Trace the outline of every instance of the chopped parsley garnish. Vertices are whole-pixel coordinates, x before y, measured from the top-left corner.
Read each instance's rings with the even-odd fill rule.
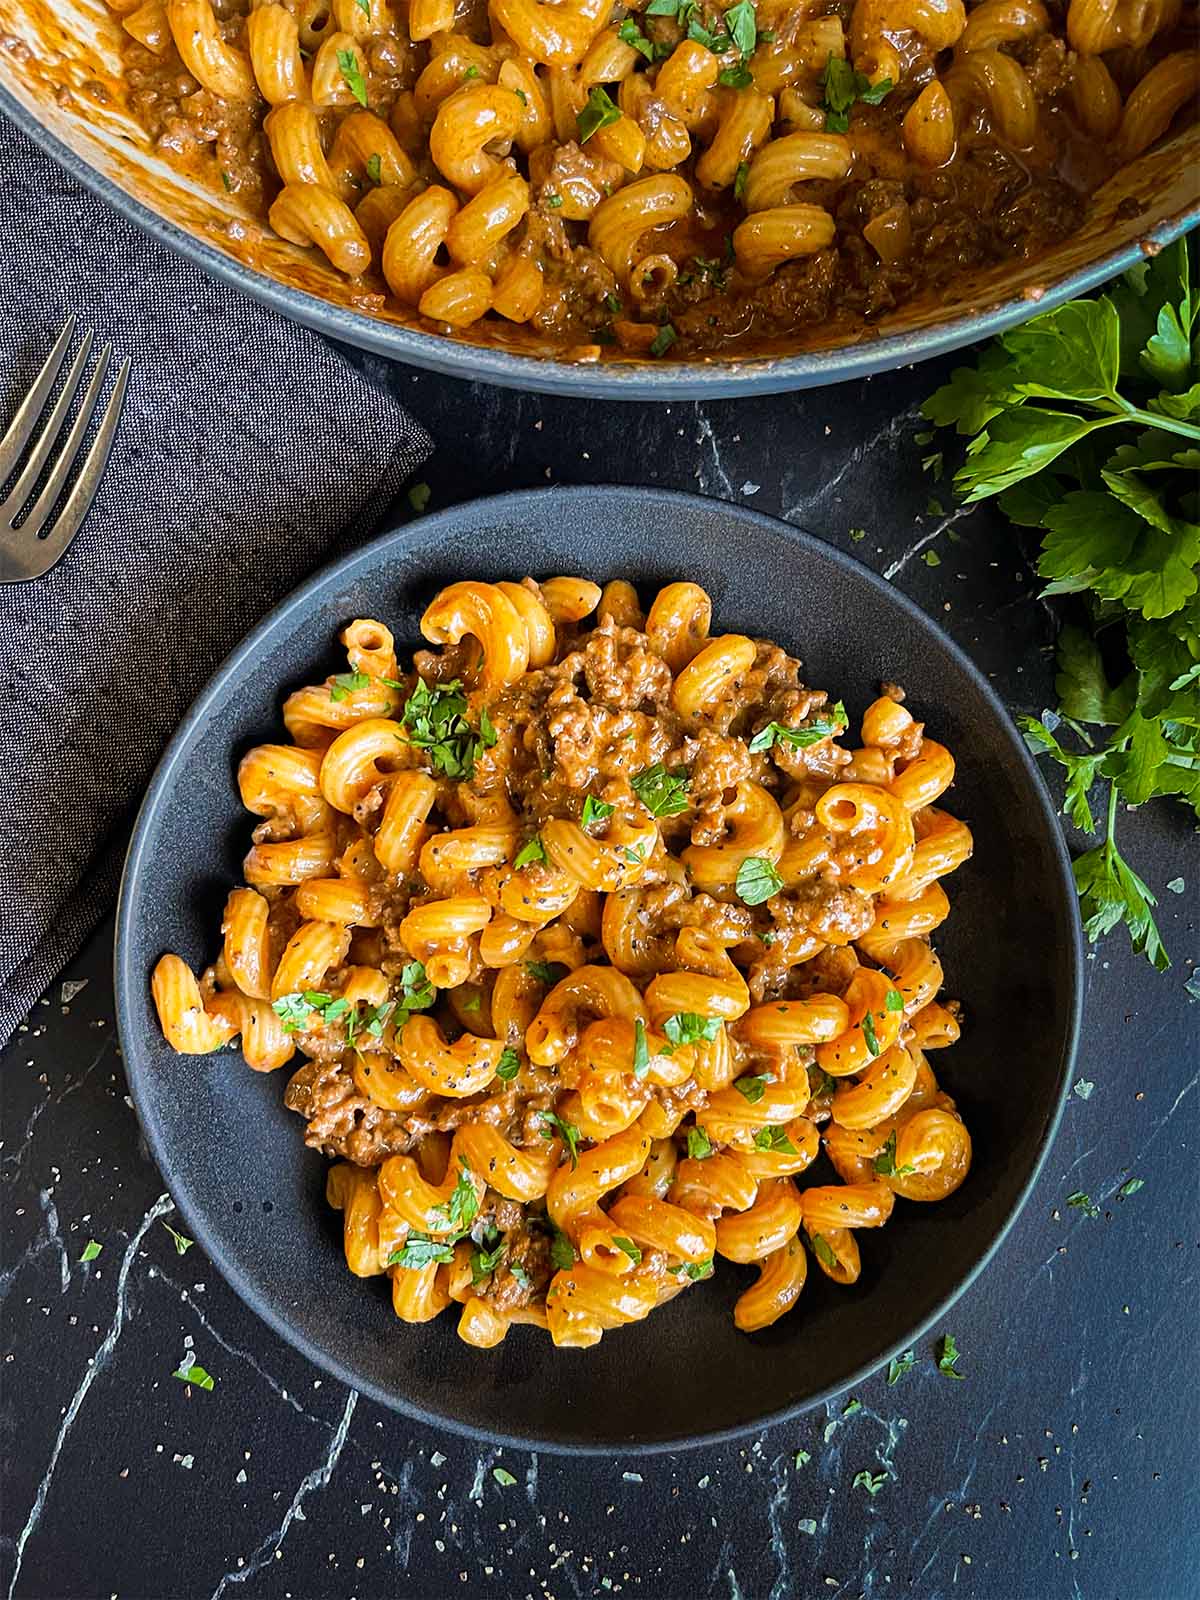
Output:
[[[873,1476],[869,1470],[861,1470],[853,1477],[852,1486],[865,1488],[871,1497],[875,1496],[887,1481],[888,1476],[885,1471]]]
[[[1100,1207],[1094,1204],[1089,1195],[1082,1191],[1077,1191],[1067,1197],[1066,1204],[1070,1207],[1080,1210],[1088,1219],[1094,1219],[1100,1216]]]
[[[783,888],[783,880],[770,860],[766,857],[750,856],[743,860],[738,870],[735,884],[736,892],[746,905],[756,905],[769,900]]]
[[[594,87],[589,92],[588,101],[579,113],[577,121],[579,144],[584,144],[598,130],[614,123],[621,118],[622,113],[603,87]]]
[[[448,1200],[431,1208],[431,1214],[444,1221],[446,1231],[460,1236],[469,1229],[479,1211],[479,1199],[472,1172],[465,1160],[460,1159],[460,1170]]]
[[[505,1468],[497,1466],[493,1470],[492,1475],[496,1483],[502,1487],[509,1487],[515,1485],[517,1481],[514,1475]]]
[[[703,1041],[714,1041],[718,1036],[721,1026],[721,1018],[707,1017],[694,1013],[676,1013],[666,1019],[663,1025],[663,1032],[672,1046],[681,1046]]]
[[[610,817],[615,809],[613,805],[587,794],[581,814],[581,826],[585,829],[594,823],[603,821]]]
[[[324,1023],[334,1022],[351,1011],[350,1002],[342,997],[337,998],[321,991],[308,990],[284,995],[272,1003],[272,1008],[282,1021],[284,1033],[291,1033],[304,1029],[314,1014],[318,1015]]]
[[[480,729],[477,733],[466,720],[467,701],[459,680],[433,685],[419,678],[403,709],[400,720],[409,730],[408,743],[428,753],[434,769],[455,780],[470,780],[480,750],[495,744],[495,732],[489,721],[481,717]]]
[[[1121,1198],[1126,1198],[1134,1194],[1144,1186],[1145,1180],[1138,1177],[1132,1177],[1121,1186],[1118,1193]]]
[[[755,1133],[753,1141],[755,1148],[761,1152],[794,1155],[798,1152],[787,1135],[786,1129],[781,1126],[773,1125],[762,1128]]]
[[[551,209],[558,209],[562,207],[563,203],[563,198],[560,194],[554,193],[549,193],[544,196],[546,206]]]
[[[816,1099],[828,1094],[833,1094],[836,1089],[836,1080],[823,1069],[814,1063],[807,1068],[808,1073],[811,1098]]]
[[[718,85],[738,90],[750,87],[754,81],[752,74],[743,63],[732,67],[723,69],[718,74]]]
[[[823,1235],[818,1233],[810,1236],[812,1245],[817,1256],[822,1265],[831,1271],[836,1271],[838,1267],[838,1258],[830,1245]]]
[[[750,163],[743,161],[738,164],[735,175],[734,186],[734,195],[736,200],[742,200],[750,168]]]
[[[416,514],[422,514],[427,508],[431,498],[432,492],[430,485],[425,482],[418,482],[410,487],[406,497],[411,510]]]
[[[377,185],[382,183],[381,155],[377,152],[370,155],[366,163],[366,171],[370,180]]]
[[[433,1238],[427,1234],[410,1232],[404,1244],[387,1258],[387,1265],[395,1265],[412,1270],[422,1269],[433,1263],[447,1264],[453,1261],[453,1251],[450,1241]]]
[[[520,1062],[519,1057],[515,1049],[507,1046],[502,1053],[496,1071],[496,1077],[505,1082],[510,1082],[516,1078],[520,1071]]]
[[[890,79],[885,79],[873,85],[866,75],[856,71],[850,62],[830,53],[822,78],[826,132],[845,133],[849,130],[849,111],[857,101],[878,106],[894,87]]]
[[[748,747],[751,752],[769,751],[777,742],[795,749],[811,747],[827,738],[834,737],[844,731],[849,724],[843,703],[839,701],[825,713],[821,713],[808,725],[794,728],[784,726],[773,720],[755,734]]]
[[[748,57],[754,51],[757,41],[757,25],[756,10],[753,0],[739,0],[724,15],[724,23],[732,39],[733,43],[743,57]]]
[[[620,299],[615,293],[609,292],[604,296],[604,306],[614,315],[620,315],[623,309],[622,303]]]
[[[855,1414],[862,1409],[862,1402],[855,1397],[851,1397],[843,1408],[841,1415],[843,1419]]]
[[[713,1261],[711,1257],[699,1263],[683,1263],[669,1267],[668,1271],[676,1275],[683,1275],[694,1282],[701,1281],[711,1276],[713,1272]]]
[[[633,1055],[633,1070],[635,1077],[642,1077],[648,1072],[650,1060],[646,1030],[643,1022],[639,1017],[635,1022],[635,1035]]]
[[[371,21],[372,15],[372,0],[355,0],[356,5],[364,14],[367,19]]]
[[[183,1382],[190,1384],[200,1389],[211,1391],[214,1387],[215,1379],[201,1366],[194,1363],[188,1363],[186,1356],[177,1370],[173,1371],[172,1376]]]
[[[1073,1093],[1079,1098],[1085,1101],[1089,1099],[1094,1091],[1095,1086],[1094,1082],[1080,1078],[1073,1086]]]
[[[735,1080],[733,1086],[749,1104],[757,1104],[763,1097],[767,1084],[773,1080],[767,1075],[750,1076],[746,1075]]]
[[[885,1011],[890,1012],[901,1012],[905,1009],[903,996],[899,990],[893,988],[888,990],[885,999]]]
[[[958,1380],[964,1380],[966,1375],[956,1370],[956,1364],[960,1357],[954,1336],[946,1334],[939,1342],[937,1365],[940,1372],[947,1377]]]
[[[650,41],[638,26],[634,18],[628,18],[619,26],[617,35],[619,39],[639,52],[650,62],[659,59],[658,47]]]
[[[872,1057],[879,1057],[881,1049],[876,1032],[873,1013],[869,1011],[863,1017],[861,1025],[865,1042]]]
[[[478,66],[470,64],[463,73],[463,77],[464,81],[480,78],[482,75]]]
[[[688,809],[687,790],[691,781],[685,767],[669,772],[661,763],[656,763],[632,777],[631,785],[639,800],[654,817],[661,818],[679,814]]]
[[[632,1240],[624,1236],[613,1236],[613,1243],[628,1256],[635,1265],[639,1264],[642,1259],[642,1251]]]
[[[649,354],[654,357],[661,357],[677,339],[677,334],[672,324],[668,322],[662,325],[658,330],[649,346]]]
[[[171,1236],[175,1246],[176,1253],[182,1257],[188,1251],[195,1241],[177,1231],[164,1221],[162,1225]]]
[[[623,847],[622,852],[626,860],[632,865],[638,866],[644,865],[645,859],[639,851],[629,847]]]
[[[811,1455],[807,1450],[799,1449],[795,1452],[794,1459],[794,1464],[797,1469],[807,1465],[812,1460]]]
[[[540,835],[534,834],[520,850],[514,860],[514,868],[518,870],[532,863],[545,863],[548,859]]]
[[[103,1246],[93,1240],[89,1240],[80,1256],[79,1260],[80,1264],[86,1264],[96,1259],[102,1252]]]
[[[489,1248],[480,1247],[473,1253],[471,1265],[473,1287],[477,1285],[494,1272],[502,1260],[507,1248],[507,1241],[501,1236],[496,1244]]]
[[[365,1037],[378,1042],[396,1009],[396,1001],[389,1000],[373,1007],[361,1002],[346,1016],[346,1046],[361,1052],[360,1038]]]
[[[548,985],[554,985],[567,974],[567,969],[562,963],[551,963],[540,961],[526,961],[525,966],[531,976]]]
[[[533,1289],[533,1282],[523,1265],[518,1261],[511,1261],[508,1269],[512,1276],[522,1289],[529,1291]]]
[[[343,80],[353,96],[365,109],[368,105],[368,99],[366,83],[355,51],[350,49],[336,51],[336,61]]]
[[[578,1146],[580,1134],[576,1126],[562,1119],[555,1112],[541,1111],[540,1115],[542,1123],[540,1131],[543,1137],[551,1140],[557,1132],[561,1135],[568,1149],[571,1168],[576,1168],[578,1161]]]
[[[889,1363],[886,1382],[890,1386],[894,1386],[903,1376],[916,1367],[917,1359],[914,1350],[908,1350],[900,1357],[892,1359]]]
[[[875,1157],[873,1163],[874,1171],[881,1176],[901,1176],[914,1173],[916,1169],[911,1165],[905,1165],[897,1168],[895,1164],[897,1130],[893,1129],[890,1133],[884,1147]]]
[[[705,1159],[712,1155],[713,1149],[710,1139],[704,1129],[698,1126],[694,1126],[687,1131],[687,1153],[689,1158],[699,1160]]]
[[[556,1270],[570,1270],[576,1263],[576,1252],[570,1239],[562,1230],[555,1228],[552,1234],[549,1253],[551,1264]]]
[[[223,186],[226,192],[233,192],[233,185],[229,174],[225,169],[221,169],[220,174]]]
[[[437,991],[427,977],[426,970],[422,962],[414,960],[406,963],[402,969],[400,978],[401,986],[400,1006],[406,1012],[427,1010],[435,1003]]]

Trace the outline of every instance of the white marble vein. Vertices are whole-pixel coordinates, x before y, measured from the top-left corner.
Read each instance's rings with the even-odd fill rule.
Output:
[[[308,1495],[327,1486],[337,1465],[347,1438],[351,1422],[359,1396],[357,1390],[349,1389],[342,1416],[323,1461],[304,1477],[294,1494],[280,1526],[261,1543],[244,1565],[223,1575],[211,1599],[218,1600],[229,1585],[244,1583],[271,1562],[282,1545],[293,1522],[298,1518],[304,1521],[303,1502]]]
[[[906,567],[909,562],[948,529],[963,518],[974,513],[977,506],[964,504],[957,507],[938,521],[932,528],[927,530],[886,567],[882,576],[891,582]]]
[[[695,441],[697,445],[707,447],[711,457],[711,468],[702,462],[696,466],[695,475],[703,493],[712,495],[718,493],[731,500],[736,498],[736,493],[722,461],[720,449],[711,420],[698,403],[696,409],[697,432]]]
[[[833,476],[813,483],[812,489],[782,511],[785,520],[792,520],[828,499],[854,469],[870,454],[882,444],[896,442],[918,416],[917,408],[912,407],[887,421],[868,438],[853,446]]]
[[[17,1540],[14,1568],[8,1592],[9,1600],[15,1595],[27,1544],[39,1523],[64,1443],[94,1380],[109,1364],[125,1323],[126,1298],[130,1271],[145,1235],[158,1219],[174,1211],[174,1205],[169,1196],[164,1194],[159,1196],[142,1220],[126,1248],[117,1277],[116,1300],[113,1317],[106,1335],[89,1363],[82,1379],[67,1407],[27,1520]]]

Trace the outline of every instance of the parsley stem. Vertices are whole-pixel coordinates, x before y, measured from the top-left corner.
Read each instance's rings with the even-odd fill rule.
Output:
[[[1110,859],[1115,853],[1115,831],[1118,795],[1117,785],[1115,781],[1110,780],[1107,810],[1105,850],[1106,854]]]
[[[1117,395],[1117,402],[1128,419],[1164,431],[1175,434],[1190,440],[1200,442],[1200,427],[1168,417],[1162,414],[1139,408]]]

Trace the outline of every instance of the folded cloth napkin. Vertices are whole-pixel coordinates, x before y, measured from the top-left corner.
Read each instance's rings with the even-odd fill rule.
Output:
[[[0,1046],[114,901],[131,812],[172,729],[216,665],[251,625],[313,568],[369,533],[432,445],[424,430],[322,339],[281,319],[152,241],[83,189],[0,118],[0,191],[11,226],[0,235],[0,435],[71,311],[133,362],[123,422],[98,499],[59,566],[32,583],[0,587]]]

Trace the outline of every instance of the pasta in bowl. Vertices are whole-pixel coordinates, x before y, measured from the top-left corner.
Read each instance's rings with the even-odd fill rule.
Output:
[[[830,1398],[895,1356],[946,1330],[946,1309],[985,1268],[1013,1223],[1047,1154],[1070,1083],[1081,993],[1082,955],[1071,871],[1050,800],[1010,718],[984,678],[938,626],[895,587],[801,530],[741,506],[653,489],[579,487],[517,492],[424,515],[339,559],[282,603],[243,640],[186,714],[150,786],[130,846],[117,918],[116,957],[118,1019],[131,1096],[151,1150],[187,1228],[224,1278],[275,1332],[336,1380],[437,1429],[555,1450],[595,1451],[676,1449],[741,1433]],[[826,751],[831,766],[810,779],[824,794],[834,781],[885,790],[884,771],[853,768],[842,756],[868,747],[863,714],[882,698],[878,715],[929,721],[921,753],[931,760],[939,743],[954,754],[953,786],[930,803],[902,807],[912,819],[944,813],[969,823],[974,843],[969,863],[911,900],[925,922],[899,930],[889,915],[889,936],[925,940],[941,911],[943,887],[955,910],[931,931],[950,995],[961,994],[968,1009],[959,1017],[940,993],[947,1015],[927,1035],[907,1037],[913,1018],[887,1009],[887,991],[849,994],[850,968],[881,972],[900,993],[919,975],[867,951],[866,906],[888,903],[873,886],[844,893],[847,943],[810,961],[810,990],[774,1002],[790,1007],[830,994],[823,1030],[846,1033],[838,1006],[863,998],[884,1016],[874,1035],[883,1055],[898,1043],[915,1063],[920,1050],[970,1134],[970,1167],[965,1181],[937,1203],[920,1203],[922,1176],[873,1168],[915,1164],[902,1138],[906,1115],[922,1105],[919,1098],[898,1110],[895,1148],[872,1103],[839,1102],[845,1125],[822,1113],[864,1076],[851,1054],[848,1073],[816,1065],[832,1039],[798,1048],[815,1106],[786,1104],[805,1089],[798,1069],[791,1083],[777,1081],[771,1059],[785,1055],[787,1012],[773,1016],[754,995],[756,960],[784,964],[821,898],[777,924],[771,908],[796,899],[793,890],[750,904],[729,887],[718,846],[752,842],[778,874],[797,870],[788,822],[779,856],[771,805],[783,816],[806,770]],[[746,1172],[741,1189],[800,1197],[805,1190],[866,1188],[893,1211],[885,1226],[853,1226],[860,1275],[851,1283],[830,1275],[813,1236],[838,1244],[832,1217],[816,1213],[809,1233],[803,1214],[787,1240],[805,1257],[806,1280],[794,1310],[753,1332],[742,1331],[734,1320],[738,1299],[756,1286],[759,1273],[736,1230],[747,1214],[723,1203],[719,1218],[696,1192],[682,1208],[693,1218],[697,1249],[658,1233],[639,1242],[633,1230],[651,1220],[646,1210],[605,1225],[642,1254],[621,1276],[635,1285],[656,1274],[680,1292],[639,1321],[603,1336],[578,1359],[547,1359],[555,1349],[541,1329],[519,1325],[486,1354],[456,1334],[467,1298],[483,1300],[474,1336],[494,1335],[500,1314],[542,1315],[542,1291],[568,1263],[560,1240],[558,1265],[548,1256],[558,1237],[547,1200],[556,1175],[564,1187],[561,1221],[573,1254],[572,1272],[588,1267],[567,1184],[588,1172],[587,1157],[619,1131],[599,1118],[631,1114],[625,1094],[634,1100],[632,1126],[654,1106],[678,1116],[673,1134],[652,1133],[675,1158],[667,1194],[605,1191],[596,1202],[607,1220],[621,1202],[681,1203],[668,1192],[689,1161],[715,1182],[723,1167],[758,1161],[763,1173]],[[656,727],[655,701],[663,700],[662,725],[644,752],[630,740],[626,777],[601,784],[586,764],[597,753],[586,746],[592,690],[585,675],[571,691],[559,680],[576,643],[603,642],[597,611],[573,621],[553,616],[556,588],[541,582],[541,602],[554,623],[528,661],[507,657],[497,636],[480,662],[476,634],[450,638],[467,613],[438,614],[436,640],[422,640],[422,619],[436,598],[463,575],[483,571],[523,607],[524,573],[588,573],[611,606],[633,583],[643,609],[683,574],[712,598],[713,618],[697,635],[705,645],[728,634],[781,642],[770,689],[746,666],[747,703],[762,702],[750,717],[702,715],[700,735],[689,733],[672,700],[677,683],[704,692],[700,668],[686,677],[654,649],[651,632],[638,628],[652,692],[648,702],[623,694],[610,726]],[[432,839],[443,841],[426,859],[439,886],[467,867],[480,884],[472,916],[450,928],[415,927],[414,956],[398,929],[420,904],[455,897],[444,891],[402,899],[372,928],[370,858],[346,852],[368,837],[377,859],[386,804],[362,803],[373,784],[389,790],[400,773],[430,778],[441,798],[424,816],[414,876],[422,874],[421,854]],[[504,873],[531,881],[562,845],[555,823],[586,835],[588,854],[620,839],[610,888],[579,889],[570,908],[543,899],[531,947],[502,966],[461,975],[459,940],[472,952],[489,946],[494,924],[522,909],[519,896],[494,906]],[[460,854],[455,834],[493,824],[441,809],[477,786],[496,763],[525,771],[508,801],[518,819],[485,862]],[[495,1133],[536,1161],[555,1157],[543,1197],[517,1201],[499,1194],[486,1169],[496,1147],[466,1150],[471,1178],[460,1185],[461,1162],[447,1172],[453,1142],[464,1122],[482,1142]],[[381,1262],[417,1234],[427,1235],[433,1255],[465,1228],[428,1277],[459,1296],[428,1322],[400,1322],[392,1305],[394,1279],[415,1288],[421,1270]],[[441,1087],[489,1066],[500,1043],[496,1075],[472,1094],[431,1096],[394,1054],[410,1020],[438,1027],[451,1061],[423,1025],[414,1034],[416,1047],[429,1053]],[[178,1055],[162,1036],[150,986],[165,951],[180,957],[181,1004],[167,1021],[219,1032],[181,1036],[190,1049],[231,1042],[212,1053]],[[718,1043],[739,1049],[736,1078],[766,1078],[761,1100],[753,1083],[685,1096],[682,1085],[659,1080],[712,1053]],[[540,675],[562,698],[533,706],[526,727],[551,721],[552,748],[515,756],[502,708]],[[332,925],[335,943],[309,946],[315,969],[284,971],[279,995],[270,995],[282,950],[305,921]],[[691,830],[703,792],[705,759],[715,787],[721,751],[750,769],[733,772],[734,788],[709,815],[713,834],[692,843]],[[670,781],[685,767],[687,811],[652,815],[676,786],[667,781],[651,810],[638,801],[632,780],[660,761]],[[594,1071],[611,1068],[622,1099],[598,1096],[584,1114],[580,1038],[598,1022],[588,1041]],[[817,1146],[830,1137],[863,1166],[840,1173],[823,1149],[805,1170],[782,1170],[808,1156],[813,1136],[802,1126],[787,1132],[800,1118],[814,1125]],[[446,1204],[450,1228],[438,1226],[442,1216],[378,1225],[406,1188],[429,1208]],[[547,996],[572,974],[581,986],[553,1026],[529,1031]],[[481,1123],[464,1114],[474,1101],[506,1101],[509,1092],[524,1111],[507,1126]],[[257,897],[294,906],[277,916],[264,961],[255,967]],[[822,719],[838,726],[837,734],[794,752],[766,726],[813,729]],[[472,761],[473,775],[437,773],[419,751],[437,744]],[[959,1134],[940,1119],[950,1110],[940,1101],[910,1126],[933,1143]],[[407,722],[403,712],[416,691],[413,648],[423,683],[462,699],[441,701],[437,719],[421,692]],[[370,1194],[370,1176],[398,1157],[417,1166],[392,1169],[406,1184]],[[913,827],[913,873],[924,872],[935,858],[922,821]],[[518,996],[520,1039],[500,1038],[506,985]],[[376,978],[348,995],[360,1003],[342,1008],[351,966],[382,971],[391,993]],[[623,914],[645,894],[653,896],[648,941]],[[328,758],[347,731],[364,740],[357,763]],[[233,1037],[241,1011],[238,991],[266,1028]],[[711,957],[722,947],[749,994],[749,1005],[736,1017],[739,982]],[[666,739],[703,741],[708,757],[681,759]],[[541,778],[559,750],[572,764],[568,783]],[[393,734],[386,744],[368,744],[380,722],[400,725],[416,752]],[[265,1069],[279,1050],[280,1071],[247,1071],[240,1056],[248,1041]],[[546,1135],[543,1111],[580,1130],[572,1171],[570,1140],[558,1124]],[[350,660],[339,638],[355,619],[380,620],[349,635],[349,647],[369,655]],[[688,1130],[706,1126],[712,1156],[688,1148]],[[549,860],[515,862],[537,833]],[[771,939],[741,946],[730,938],[746,925]],[[347,1219],[353,1262],[370,1274],[356,1285],[347,1274]],[[401,1122],[417,1115],[413,1099],[438,1110],[403,1133]],[[634,997],[622,1017],[601,982]],[[453,1055],[453,1047],[468,1035],[484,1042],[479,1053]],[[599,672],[620,669],[620,649],[593,674],[598,695],[604,698]],[[909,693],[902,703],[880,694],[880,684],[903,684]],[[886,887],[891,898],[913,893],[904,873]],[[612,616],[616,638],[637,619],[624,610]],[[707,915],[689,924],[677,908],[698,902]],[[759,1037],[738,1045],[757,1006]],[[669,874],[663,882],[644,883],[651,860]],[[622,854],[653,844],[641,869]],[[805,688],[809,709],[800,711],[800,684],[826,686],[830,696]],[[667,984],[702,985],[708,1001],[685,989],[673,995]],[[640,1019],[647,1039],[644,1072],[636,1046]],[[587,966],[606,974],[594,990],[580,972]],[[469,1281],[513,1234],[478,1285]],[[369,941],[399,940],[393,960]],[[962,1031],[953,1048],[936,1049],[957,1023]],[[751,789],[735,800],[742,780],[766,792],[770,807]],[[796,1153],[764,1147],[777,1143],[779,1126]],[[601,1017],[594,1003],[603,992],[615,1014]],[[699,1270],[700,1279],[665,1269],[687,1263]],[[952,1164],[925,1193],[944,1192]],[[388,656],[384,624],[394,634],[395,670]],[[670,1017],[690,1014],[700,1021],[666,1027]],[[587,1114],[596,1117],[595,1138],[582,1133]],[[1031,1246],[1027,1237],[1011,1246],[1018,1260]],[[434,1158],[430,1171],[421,1169],[422,1144]],[[301,1001],[273,1009],[285,990]],[[615,964],[605,948],[607,938],[629,972]],[[571,926],[590,904],[591,925]],[[397,1008],[380,1018],[373,1009],[393,1000]],[[756,730],[771,747],[751,752]],[[769,1315],[769,1282],[757,1312]],[[784,1235],[795,1219],[794,1202],[784,1216]],[[365,901],[353,883],[356,876],[369,884]],[[348,929],[352,941],[344,958],[338,945]],[[303,1122],[283,1104],[286,1096],[299,1106]],[[521,1272],[537,1287],[527,1300]],[[721,996],[719,1017],[704,1013]],[[601,894],[611,902],[607,931]],[[233,960],[223,949],[233,932]],[[900,1021],[898,1042],[886,1031]],[[482,684],[481,664],[495,675]]]
[[[854,740],[844,705],[801,681],[799,662],[770,640],[714,631],[711,597],[694,581],[668,582],[643,606],[631,583],[558,576],[541,582],[457,581],[436,595],[420,619],[428,649],[405,672],[386,624],[360,617],[342,630],[346,668],[288,695],[282,713],[289,741],[255,745],[237,768],[241,802],[260,822],[223,914],[221,952],[199,978],[177,954],[160,956],[151,982],[159,1023],[173,1050],[202,1055],[238,1040],[247,1067],[292,1070],[285,1101],[306,1120],[306,1143],[332,1159],[326,1198],[342,1215],[345,1262],[356,1277],[390,1276],[393,1310],[404,1323],[425,1323],[453,1306],[466,1344],[493,1348],[518,1324],[537,1324],[558,1347],[587,1347],[711,1276],[717,1260],[757,1269],[732,1309],[742,1333],[766,1328],[800,1304],[810,1265],[840,1286],[860,1277],[859,1230],[883,1227],[897,1204],[945,1200],[968,1178],[973,1144],[953,1099],[939,1088],[927,1055],[959,1038],[958,1005],[940,998],[943,971],[931,937],[950,912],[942,880],[972,856],[972,832],[940,805],[956,766],[891,683],[865,708]],[[822,1152],[832,1171],[809,1175]]]

